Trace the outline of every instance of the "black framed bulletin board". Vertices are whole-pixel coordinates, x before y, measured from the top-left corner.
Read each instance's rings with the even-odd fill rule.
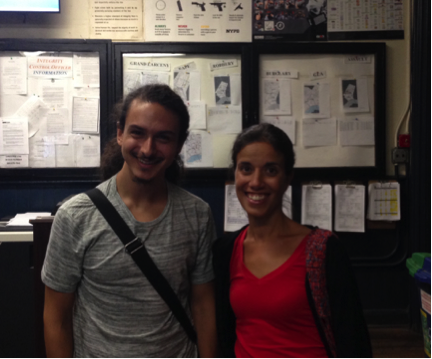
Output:
[[[296,179],[357,179],[380,178],[385,174],[385,105],[386,101],[385,90],[386,48],[384,43],[281,43],[254,44],[252,71],[259,75],[254,77],[252,101],[257,107],[255,111],[259,122],[269,122],[281,127],[288,133],[293,142],[296,155]]]
[[[230,150],[235,137],[243,129],[254,122],[250,112],[250,86],[251,80],[250,71],[251,45],[244,43],[147,43],[113,43],[113,50],[115,61],[115,97],[117,101],[134,89],[142,85],[155,82],[165,83],[175,90],[183,99],[189,110],[191,116],[190,133],[181,154],[186,170],[186,178],[226,178],[227,169],[230,164]],[[110,138],[115,136],[115,123],[110,126]]]
[[[49,40],[3,39],[0,43],[0,64],[1,72],[0,94],[1,142],[0,149],[0,181],[8,182],[33,181],[59,181],[63,182],[96,181],[100,179],[99,171],[101,150],[106,142],[108,133],[107,118],[112,103],[110,86],[111,80],[111,41],[99,40],[73,40],[53,39]]]

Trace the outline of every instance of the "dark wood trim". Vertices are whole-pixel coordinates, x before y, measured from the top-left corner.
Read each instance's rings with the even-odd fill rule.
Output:
[[[46,354],[44,338],[44,329],[43,318],[44,302],[45,286],[41,279],[41,273],[44,261],[49,238],[53,219],[36,219],[29,222],[33,225],[33,243],[34,241],[33,250],[34,272],[34,289],[35,311],[35,320],[34,324],[35,332],[35,357],[40,358],[46,358]]]
[[[431,168],[431,121],[430,104],[431,92],[430,87],[431,65],[431,1],[414,1],[410,4],[413,8],[413,20],[411,34],[411,103],[412,109],[410,121],[411,145],[411,153],[409,175],[410,183],[409,204],[410,220],[409,227],[410,249],[411,253],[418,252],[431,252],[431,229],[430,225],[431,211],[430,198]],[[410,293],[410,303],[411,327],[416,330],[420,330],[421,326],[419,311],[419,303],[418,290],[413,283]]]

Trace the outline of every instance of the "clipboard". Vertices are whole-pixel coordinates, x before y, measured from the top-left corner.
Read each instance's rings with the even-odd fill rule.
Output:
[[[235,192],[235,185],[233,181],[225,181],[224,207],[224,232],[234,232],[249,223],[246,212],[245,212],[240,203]]]
[[[318,226],[318,227],[323,229],[332,230],[332,201],[333,203],[332,194],[332,187],[330,183],[317,180],[306,182],[301,183],[302,193],[301,218],[301,224],[306,225]],[[321,202],[309,207],[308,202],[305,198],[307,196],[313,201]],[[314,193],[309,191],[309,188],[318,192]],[[330,185],[330,193],[328,197],[327,191],[328,191]]]
[[[372,180],[368,182],[368,209],[367,214],[368,224],[368,228],[376,228],[391,229],[396,227],[395,221],[399,221],[401,216],[400,205],[400,186],[398,182],[394,180],[387,180],[383,181],[377,180]]]
[[[366,187],[362,182],[347,180],[345,181],[336,181],[334,189],[335,204],[334,227],[336,232],[352,232],[365,233],[365,224],[366,200],[365,196],[366,192]]]

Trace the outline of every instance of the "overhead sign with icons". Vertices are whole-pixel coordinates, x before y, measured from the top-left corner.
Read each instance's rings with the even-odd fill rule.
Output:
[[[144,33],[145,41],[179,41],[183,42],[187,41],[200,42],[252,42],[251,19],[250,14],[252,10],[252,2],[243,0],[215,0],[212,2],[207,2],[200,0],[177,0],[173,3],[166,0],[146,0],[144,3]]]

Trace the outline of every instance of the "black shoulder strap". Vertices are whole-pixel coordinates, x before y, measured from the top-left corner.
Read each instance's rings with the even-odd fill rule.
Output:
[[[197,335],[183,306],[166,279],[159,270],[149,255],[145,247],[137,237],[133,233],[111,203],[99,189],[95,188],[86,193],[90,198],[123,243],[127,251],[155,289],[170,308],[174,315],[180,323],[193,343],[197,344]]]

